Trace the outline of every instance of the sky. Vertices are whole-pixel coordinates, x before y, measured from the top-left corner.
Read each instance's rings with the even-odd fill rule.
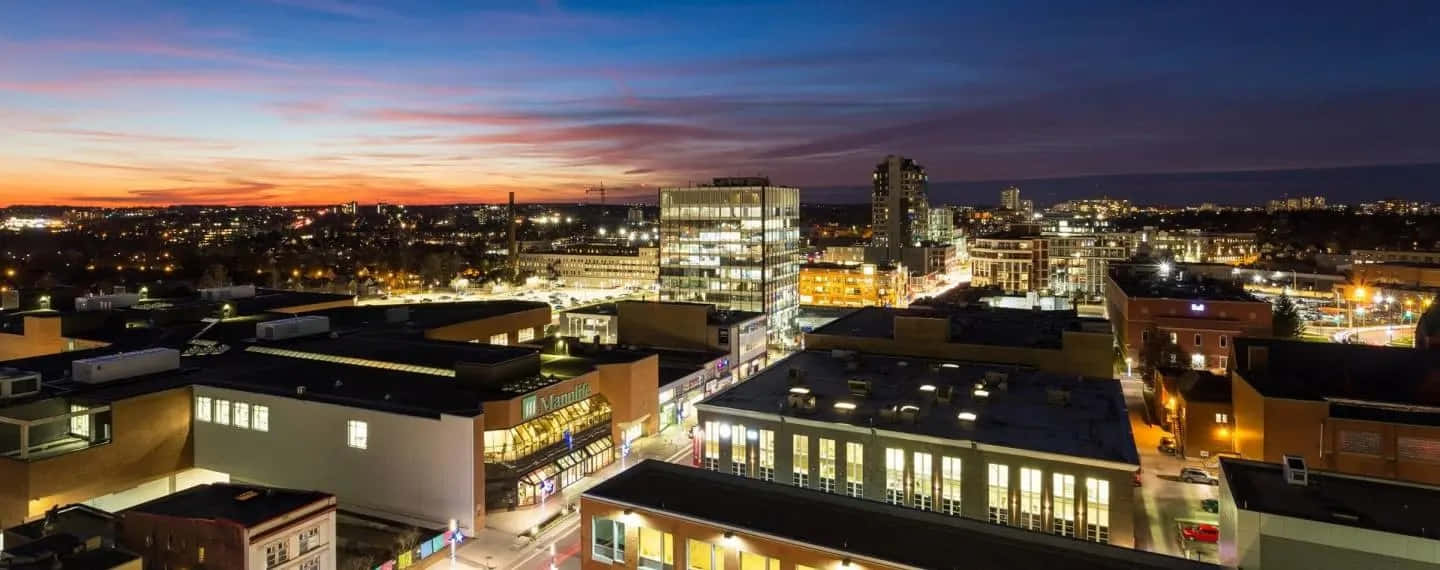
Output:
[[[585,188],[604,184],[614,198],[654,196],[654,188],[731,175],[769,175],[776,183],[815,188],[868,185],[873,165],[892,152],[918,159],[936,181],[1010,180],[1107,174],[1301,168],[1440,162],[1440,2],[1135,2],[1087,1],[807,2],[623,1],[385,2],[365,0],[71,1],[0,0],[0,204],[326,204],[354,200],[413,204],[500,201],[512,190],[520,201],[583,201]]]

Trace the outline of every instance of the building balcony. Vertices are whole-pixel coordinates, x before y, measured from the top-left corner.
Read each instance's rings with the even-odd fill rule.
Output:
[[[0,457],[27,462],[42,460],[110,443],[113,434],[110,406],[87,407],[68,403],[65,399],[56,398],[16,406],[0,411]]]

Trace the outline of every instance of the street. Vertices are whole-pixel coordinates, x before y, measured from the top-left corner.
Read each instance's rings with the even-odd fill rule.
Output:
[[[1143,384],[1137,379],[1121,379],[1130,415],[1135,441],[1140,455],[1142,468],[1141,487],[1136,489],[1136,505],[1135,516],[1136,548],[1170,555],[1216,562],[1214,548],[1200,548],[1181,539],[1179,525],[1187,521],[1191,524],[1200,522],[1214,524],[1218,522],[1217,515],[1202,510],[1201,501],[1218,498],[1218,486],[1178,481],[1176,475],[1183,466],[1204,466],[1197,460],[1187,461],[1158,451],[1160,438],[1166,434],[1160,427],[1151,425],[1146,421],[1143,397]],[[1207,467],[1213,475],[1215,468]]]

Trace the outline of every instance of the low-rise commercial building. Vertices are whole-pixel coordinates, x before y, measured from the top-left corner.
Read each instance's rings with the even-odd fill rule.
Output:
[[[700,427],[696,440],[695,463],[705,469],[784,484],[1059,535],[1125,546],[1134,545],[1132,486],[1139,462],[1120,386],[1110,379],[1088,379],[1018,367],[907,357],[883,357],[840,350],[798,353],[745,382],[698,404]]]
[[[767,318],[764,313],[753,311],[721,310],[711,304],[679,302],[621,301],[568,310],[561,314],[559,335],[595,344],[631,347],[703,351],[721,351],[725,353],[720,371],[733,375],[736,381],[749,376],[764,365]]]
[[[1141,551],[1039,533],[942,514],[735,477],[650,460],[641,463],[588,490],[580,500],[582,545],[579,553],[581,568],[661,568],[769,570],[968,568],[995,569],[1055,567],[1078,570],[1214,569],[1218,566]]]
[[[509,325],[465,324],[466,307],[418,305],[335,309],[295,327],[270,315],[225,320],[165,336],[173,346],[153,355],[106,348],[8,362],[6,398],[0,399],[0,523],[9,524],[40,515],[51,506],[82,502],[115,511],[200,484],[233,481],[332,492],[348,510],[441,529],[452,519],[469,532],[482,527],[486,509],[530,506],[610,463],[627,442],[658,430],[656,355],[616,349],[596,358],[543,354],[533,348],[432,339],[425,325],[465,332]],[[510,319],[516,312],[472,306],[476,320]]]
[[[1381,262],[1379,263],[1355,264],[1351,270],[1351,282],[1360,286],[1382,287],[1395,289],[1440,291],[1440,263],[1394,262]]]
[[[0,568],[23,570],[35,570],[53,568],[96,570],[141,570],[144,562],[139,555],[118,545],[119,518],[111,513],[83,505],[70,505],[49,510],[43,518],[5,529],[0,537]]]
[[[1037,235],[1025,233],[1003,233],[977,237],[972,240],[969,253],[972,274],[971,285],[975,287],[996,287],[1006,292],[1026,292],[1042,287],[1046,280],[1046,240]]]
[[[632,247],[619,245],[586,243],[551,247],[546,249],[522,252],[517,259],[520,271],[564,282],[568,286],[595,288],[637,287],[652,288],[659,280],[659,249],[655,247]]]
[[[121,513],[119,543],[141,554],[148,568],[178,568],[207,567],[255,570],[279,569],[294,570],[336,570],[336,498],[328,493],[228,484],[208,484],[191,488],[135,506]]]
[[[1353,250],[1352,255],[1353,262],[1356,266],[1380,263],[1414,263],[1434,265],[1440,265],[1440,251],[1424,250]]]
[[[1112,265],[1107,276],[1106,307],[1117,341],[1129,366],[1138,367],[1149,359],[1161,359],[1164,352],[1163,362],[1150,363],[1156,366],[1184,366],[1199,370],[1226,371],[1229,367],[1235,339],[1241,336],[1270,336],[1272,329],[1272,305],[1249,294],[1240,287],[1225,281],[1197,279],[1180,269],[1163,264]]]
[[[1232,377],[1235,449],[1246,459],[1280,463],[1286,455],[1302,457],[1315,469],[1440,485],[1440,392],[1434,384],[1440,371],[1440,355],[1433,351],[1351,344],[1315,343],[1275,339],[1241,338],[1236,343],[1236,362]]]
[[[973,306],[959,309],[906,309],[864,308],[841,317],[807,334],[806,348],[817,350],[845,350],[871,354],[941,358],[1026,366],[1049,372],[1104,378],[1112,377],[1113,365],[1110,326],[1102,319],[1079,318],[1074,311],[1036,311]]]
[[[1152,256],[1182,263],[1217,263],[1237,265],[1250,263],[1258,258],[1259,248],[1256,234],[1243,232],[1208,232],[1194,229],[1186,230],[1160,230],[1149,226],[1141,231],[1132,233],[1137,249],[1147,248]]]
[[[1158,371],[1156,402],[1163,425],[1175,438],[1177,451],[1184,457],[1204,459],[1235,453],[1234,416],[1231,381],[1228,375],[1211,373],[1203,370],[1163,368]]]
[[[909,299],[909,271],[903,266],[864,264],[808,263],[801,266],[799,284],[800,303],[804,305],[854,307],[878,306],[885,307],[903,307]]]
[[[1434,513],[1440,511],[1440,488],[1309,469],[1298,461],[1286,464],[1221,459],[1220,554],[1226,566],[1259,570],[1301,568],[1320,570],[1347,570],[1363,568],[1424,569],[1440,567],[1440,529],[1435,528]]]

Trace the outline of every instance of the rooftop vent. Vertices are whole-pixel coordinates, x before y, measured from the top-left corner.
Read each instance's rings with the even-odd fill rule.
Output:
[[[177,350],[166,348],[153,348],[138,351],[126,352],[91,358],[72,361],[72,376],[76,382],[95,384],[160,372],[178,369],[180,354]]]
[[[963,427],[973,427],[974,422],[977,421],[978,417],[975,413],[967,410],[959,413],[957,417]]]
[[[816,406],[816,397],[812,394],[807,393],[803,394],[793,392],[787,395],[787,405],[792,409],[802,411],[814,411]]]
[[[22,370],[14,368],[0,368],[0,400],[25,396],[38,393],[41,387],[41,375],[36,372]]]
[[[1286,483],[1298,486],[1308,486],[1308,470],[1306,462],[1303,456],[1291,455],[1284,455],[1282,461],[1283,472]]]
[[[301,316],[256,323],[256,337],[263,340],[280,340],[326,333],[330,331],[330,322],[328,317],[322,316]]]
[[[858,378],[851,378],[848,382],[849,393],[856,398],[865,399],[870,396],[872,386],[870,380]]]
[[[846,411],[854,411],[857,407],[855,403],[846,401],[839,401],[834,404],[834,408],[839,410]]]
[[[899,415],[902,422],[908,424],[914,424],[919,414],[920,410],[918,406],[911,404],[904,404],[899,406]]]
[[[997,371],[987,371],[984,376],[986,384],[995,385],[1008,381],[1009,375],[1007,372]]]

